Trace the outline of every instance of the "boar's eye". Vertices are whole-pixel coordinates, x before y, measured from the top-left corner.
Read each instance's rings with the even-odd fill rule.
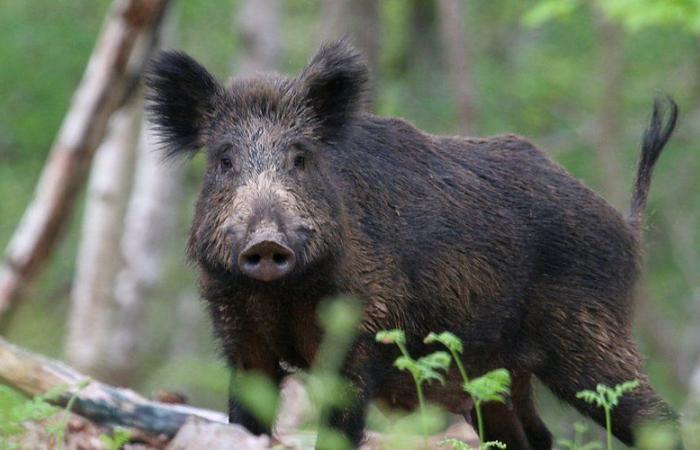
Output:
[[[223,171],[227,171],[231,169],[232,167],[232,163],[231,159],[227,157],[224,157],[220,159],[220,166]]]
[[[304,169],[306,161],[304,156],[302,155],[296,155],[294,159],[294,167],[298,169]]]

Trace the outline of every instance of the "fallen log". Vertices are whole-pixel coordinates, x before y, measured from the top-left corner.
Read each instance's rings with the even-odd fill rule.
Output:
[[[114,0],[80,84],[74,95],[38,182],[33,200],[27,208],[8,245],[3,263],[0,267],[0,314],[6,310],[25,284],[35,275],[51,254],[66,223],[80,188],[84,183],[94,152],[104,137],[108,123],[113,113],[127,101],[135,87],[155,45],[160,24],[169,0]]]
[[[162,403],[146,399],[132,390],[116,388],[96,381],[59,362],[51,360],[24,350],[0,338],[0,381],[30,396],[38,395],[58,386],[69,387],[56,402],[58,406],[65,406],[71,397],[75,396],[72,411],[88,418],[101,425],[134,428],[155,436],[160,435],[173,437],[189,417],[197,418],[198,422],[227,424],[227,416],[222,413],[184,405]],[[75,387],[86,382],[86,386],[79,390]]]

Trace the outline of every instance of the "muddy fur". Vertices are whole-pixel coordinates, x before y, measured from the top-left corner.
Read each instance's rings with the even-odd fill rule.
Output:
[[[332,412],[329,422],[356,443],[362,438],[366,404],[376,398],[398,407],[413,408],[416,402],[410,379],[392,366],[397,350],[373,342],[377,330],[397,328],[405,329],[411,353],[418,356],[437,349],[420,343],[430,331],[450,330],[464,341],[464,363],[471,376],[504,366],[515,376],[512,397],[508,405],[486,404],[485,411],[487,438],[505,441],[510,449],[551,449],[551,435],[536,413],[531,392],[531,376],[537,376],[558,396],[601,423],[601,412],[575,398],[576,391],[638,379],[642,384],[614,410],[615,435],[626,444],[634,444],[632,427],[644,421],[675,420],[675,414],[650,386],[631,335],[634,288],[640,269],[639,227],[649,187],[651,171],[675,124],[675,104],[665,122],[663,104],[657,104],[645,139],[630,217],[624,216],[552,161],[545,153],[520,136],[506,135],[484,138],[442,137],[422,132],[403,120],[377,117],[362,111],[369,73],[360,55],[345,41],[324,45],[298,77],[269,74],[250,79],[233,79],[227,88],[219,84],[205,69],[181,52],[163,52],[153,61],[147,81],[150,117],[169,155],[186,154],[203,147],[209,160],[188,243],[188,255],[198,266],[201,291],[208,304],[223,351],[234,371],[260,371],[279,381],[283,376],[280,360],[304,368],[312,364],[321,336],[314,311],[321,300],[346,293],[359,298],[365,309],[359,332],[342,372],[355,386],[358,400],[352,407]],[[236,257],[251,234],[262,227],[273,227],[295,251],[298,263],[287,277],[268,283],[247,278],[237,267]],[[444,387],[430,386],[427,397],[458,414],[472,414],[455,371]],[[229,416],[258,434],[269,431],[232,399]]]

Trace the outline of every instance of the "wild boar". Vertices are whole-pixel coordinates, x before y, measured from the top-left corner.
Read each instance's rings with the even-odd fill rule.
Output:
[[[577,391],[637,379],[641,384],[613,410],[613,434],[629,446],[634,443],[633,427],[646,421],[675,420],[675,413],[651,388],[631,333],[634,290],[640,271],[640,228],[654,165],[676,124],[677,108],[672,101],[656,103],[643,142],[629,215],[623,215],[555,163],[544,152],[522,137],[507,135],[483,138],[433,136],[400,119],[379,117],[363,111],[369,74],[362,57],[346,40],[323,45],[298,76],[264,74],[250,78],[235,78],[225,87],[188,55],[175,51],[162,52],[153,62],[147,77],[149,113],[168,155],[188,155],[204,148],[208,162],[187,245],[187,254],[197,265],[202,296],[207,300],[216,332],[233,371],[260,371],[279,383],[284,374],[280,361],[304,368],[313,363],[322,333],[316,321],[316,307],[323,299],[348,293],[361,301],[363,313],[357,336],[341,371],[353,386],[356,402],[330,413],[329,425],[345,434],[354,445],[362,440],[367,402],[378,397],[393,405],[413,408],[417,401],[409,378],[392,367],[397,351],[374,342],[377,330],[399,328],[405,330],[410,351],[417,356],[435,350],[421,341],[431,331],[450,330],[465,342],[464,366],[474,376],[504,366],[514,377],[509,404],[489,403],[484,406],[486,438],[505,442],[509,449],[551,449],[551,434],[537,414],[530,390],[533,373],[559,397],[600,423],[605,421],[601,410],[576,399]],[[465,416],[471,414],[456,373],[450,373],[445,386],[428,389],[427,398]],[[230,419],[256,433],[270,432],[234,399],[230,399]]]

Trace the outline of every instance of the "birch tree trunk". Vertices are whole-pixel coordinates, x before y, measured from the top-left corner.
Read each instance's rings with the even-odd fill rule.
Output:
[[[234,16],[234,33],[241,38],[243,45],[242,55],[234,68],[234,73],[249,75],[263,71],[278,70],[280,54],[280,2],[276,0],[243,0],[238,12]]]
[[[459,116],[460,132],[464,135],[472,135],[474,131],[475,112],[474,99],[474,88],[470,47],[464,15],[463,3],[459,0],[437,0],[440,25],[442,31],[445,54],[447,58],[447,64],[453,83]]]
[[[626,199],[625,190],[622,183],[622,172],[619,156],[621,150],[619,140],[621,127],[620,122],[622,106],[622,91],[624,76],[623,34],[619,26],[599,14],[596,18],[596,24],[600,39],[600,46],[599,75],[602,88],[600,106],[597,117],[598,121],[596,145],[598,159],[602,177],[602,187],[609,201],[619,209]]]
[[[9,308],[13,299],[19,296],[20,291],[42,267],[50,256],[69,217],[75,200],[84,181],[95,150],[103,139],[112,114],[127,100],[134,89],[154,46],[160,21],[169,0],[115,0],[101,32],[81,82],[74,96],[69,110],[62,124],[36,188],[34,197],[10,241],[0,271],[0,314]]]
[[[152,134],[144,124],[137,150],[135,179],[125,219],[124,233],[121,238],[120,253],[123,265],[113,281],[113,305],[109,329],[104,331],[110,336],[102,350],[110,357],[106,366],[110,374],[108,381],[121,385],[130,385],[142,361],[140,344],[144,341],[146,317],[146,303],[162,280],[166,249],[179,215],[182,195],[182,173],[181,166],[163,161],[160,152],[156,151]]]
[[[122,109],[114,116],[107,137],[95,155],[89,180],[75,276],[72,290],[66,346],[66,355],[70,364],[82,371],[106,379],[110,377],[107,358],[112,357],[105,351],[112,318],[112,298],[115,277],[122,266],[122,254],[120,244],[123,231],[124,216],[131,188],[135,150],[138,139],[142,117],[142,101],[137,101]]]
[[[320,39],[324,41],[334,40],[344,36],[349,36],[365,57],[370,68],[371,73],[376,74],[378,65],[380,45],[379,34],[380,34],[379,5],[378,0],[321,0],[319,21],[320,27]],[[370,103],[374,102],[375,94],[370,92]]]

